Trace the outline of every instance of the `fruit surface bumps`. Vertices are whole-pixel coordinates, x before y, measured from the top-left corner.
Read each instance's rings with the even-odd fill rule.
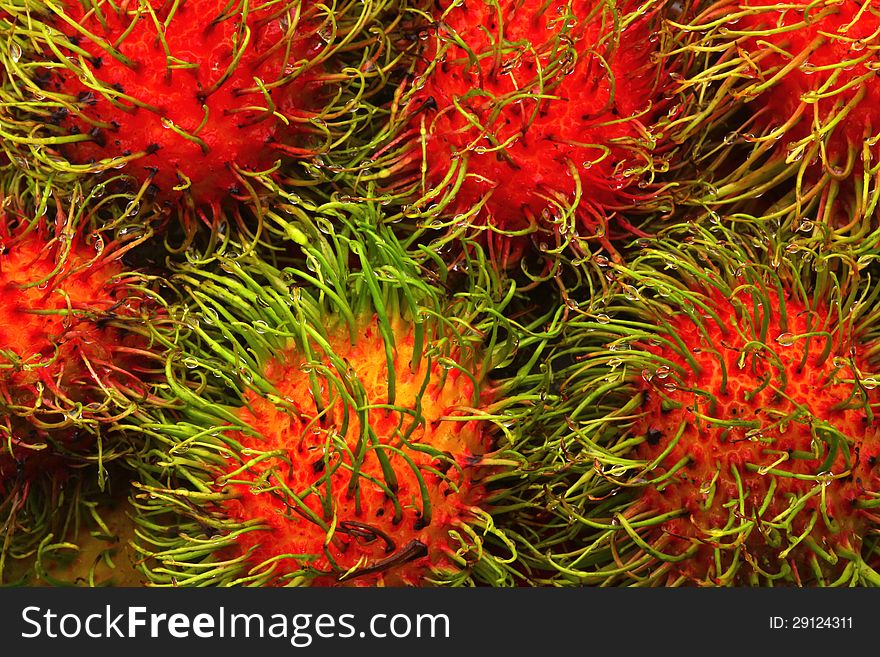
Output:
[[[64,4],[65,17],[53,21],[76,45],[64,53],[77,59],[86,72],[82,76],[66,68],[55,69],[49,84],[73,98],[76,111],[60,111],[56,119],[68,133],[86,135],[90,138],[63,146],[63,154],[73,163],[84,164],[108,158],[133,157],[123,169],[142,183],[149,180],[151,195],[160,202],[175,201],[185,190],[197,205],[213,205],[245,191],[238,169],[249,173],[270,170],[284,153],[297,154],[304,145],[305,123],[320,106],[320,86],[314,69],[300,70],[323,46],[316,34],[312,4],[300,4],[254,3],[229,3],[222,0],[151,0],[147,2],[98,3],[93,7],[70,1]],[[112,43],[118,56],[107,50]],[[86,29],[93,38],[81,36]]]
[[[562,210],[576,205],[580,231],[592,236],[610,209],[629,206],[652,163],[650,127],[659,114],[658,65],[652,57],[657,39],[652,9],[617,26],[609,5],[588,0],[537,2],[492,2],[463,2],[437,16],[436,39],[432,32],[422,61],[436,62],[413,97],[411,126],[424,133],[424,191],[455,185],[461,166],[468,172],[445,212],[451,216],[468,213],[488,195],[485,205],[477,211],[477,221],[515,232],[560,216]],[[444,11],[452,4],[445,0],[439,4]],[[626,2],[615,8],[624,16]],[[443,181],[454,168],[453,179]]]
[[[880,402],[872,369],[865,357],[866,346],[835,330],[835,316],[824,306],[811,310],[793,299],[783,300],[787,321],[783,324],[778,293],[769,291],[772,306],[756,311],[757,294],[735,292],[740,308],[715,289],[704,302],[718,318],[696,322],[682,312],[670,318],[667,334],[681,339],[680,349],[661,344],[647,347],[662,365],[643,373],[644,411],[635,432],[646,437],[636,454],[647,462],[660,461],[645,477],[659,482],[646,488],[639,508],[651,508],[658,514],[684,512],[660,526],[670,543],[665,549],[670,554],[682,553],[696,543],[698,552],[672,569],[696,580],[722,576],[724,568],[735,562],[734,550],[741,550],[740,561],[753,567],[741,569],[738,577],[764,569],[775,574],[786,561],[805,581],[811,578],[811,542],[832,555],[836,549],[856,550],[870,523],[868,513],[857,506],[880,488],[875,462],[880,448],[880,426],[873,414]],[[827,574],[835,572],[834,565],[819,559]],[[765,341],[759,339],[765,312],[767,319]],[[681,354],[687,348],[698,370]],[[716,565],[715,547],[722,555]]]
[[[266,397],[250,392],[240,418],[259,431],[262,438],[235,433],[249,456],[278,450],[277,456],[248,465],[247,469],[230,477],[240,496],[226,505],[230,517],[243,522],[260,519],[265,529],[240,533],[236,540],[253,565],[288,554],[277,565],[279,575],[307,567],[317,573],[312,585],[335,585],[344,572],[358,573],[344,582],[356,585],[422,585],[431,568],[452,568],[450,553],[458,547],[449,534],[470,518],[469,506],[479,505],[484,495],[478,481],[479,469],[475,465],[491,444],[483,422],[455,419],[456,415],[473,415],[474,383],[465,373],[422,357],[414,370],[410,365],[415,338],[409,326],[394,324],[396,393],[393,407],[389,407],[385,342],[374,319],[364,324],[354,345],[345,331],[330,335],[330,345],[361,383],[364,397],[346,401],[339,396],[339,380],[318,374],[321,402],[317,403],[303,359],[294,352],[279,355],[264,372],[294,411],[283,410]],[[366,410],[367,428],[356,416],[358,406]]]

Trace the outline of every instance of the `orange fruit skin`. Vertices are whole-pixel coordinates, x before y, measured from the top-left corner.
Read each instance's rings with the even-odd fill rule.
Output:
[[[859,394],[876,410],[880,397],[872,385],[859,390],[853,383],[858,369],[865,380],[874,371],[864,356],[864,345],[853,342],[851,358],[848,345],[836,343],[828,358],[822,356],[825,337],[795,337],[833,325],[828,309],[809,310],[794,300],[785,300],[789,325],[782,326],[778,296],[773,300],[765,347],[740,360],[751,334],[732,302],[715,289],[707,303],[730,326],[722,330],[714,320],[704,319],[705,335],[684,313],[670,317],[670,333],[679,336],[700,367],[697,374],[677,350],[664,345],[643,347],[673,363],[643,374],[641,388],[646,397],[635,431],[647,439],[637,450],[637,458],[660,463],[643,476],[650,480],[670,472],[685,459],[687,463],[666,482],[646,486],[638,508],[660,514],[684,510],[684,514],[651,531],[653,540],[667,539],[666,552],[679,555],[695,543],[700,546],[692,557],[673,566],[673,572],[700,582],[718,577],[714,547],[728,545],[721,562],[730,565],[733,545],[740,541],[746,559],[775,574],[785,560],[802,578],[809,578],[811,550],[802,542],[781,558],[790,541],[806,532],[822,549],[832,552],[838,548],[858,551],[862,536],[872,522],[869,512],[855,505],[880,488],[880,477],[874,464],[880,448],[880,423],[867,415]],[[829,425],[845,437],[846,443],[835,453],[826,446],[815,454],[813,432]],[[786,530],[771,526],[782,522],[793,501],[811,493]],[[724,536],[712,536],[711,531],[744,525],[751,520],[755,526]],[[723,426],[716,421],[756,421],[752,426]],[[727,385],[723,385],[721,365],[712,348],[718,349],[727,371]],[[754,300],[749,292],[736,295],[750,310]],[[737,582],[742,583],[754,567],[740,568]],[[681,437],[666,456],[660,457],[681,429]],[[779,420],[793,415],[800,406],[806,413],[780,424]],[[708,392],[718,400],[713,409],[708,397],[694,391]],[[825,564],[829,575],[839,571]],[[755,392],[767,379],[770,384]],[[731,469],[739,472],[739,484]],[[676,377],[679,366],[685,375]]]
[[[239,496],[226,505],[227,514],[237,522],[260,520],[264,528],[239,534],[236,540],[252,566],[286,554],[276,565],[277,576],[307,568],[314,572],[311,585],[397,586],[424,585],[432,570],[456,567],[449,555],[458,547],[449,534],[471,519],[470,507],[480,505],[486,495],[480,483],[479,458],[489,450],[491,441],[483,421],[453,419],[474,404],[474,383],[468,376],[422,358],[415,372],[410,366],[413,350],[413,332],[401,322],[395,325],[396,406],[407,411],[385,408],[388,396],[384,340],[374,320],[364,324],[354,345],[344,332],[330,334],[332,350],[347,362],[352,372],[362,383],[369,409],[368,424],[375,435],[357,467],[356,492],[351,490],[361,428],[352,405],[337,397],[331,400],[333,387],[319,375],[325,413],[320,415],[302,359],[293,350],[278,357],[266,367],[265,375],[296,412],[288,413],[260,394],[249,393],[240,418],[259,431],[261,439],[237,431],[233,436],[248,451],[243,461],[260,452],[280,450],[280,455],[254,464],[230,479]],[[395,478],[400,510],[396,511],[378,455],[386,454]],[[326,525],[307,518],[289,495],[277,489],[277,478],[300,499],[302,504]],[[417,450],[424,445],[446,453],[456,465],[439,461],[435,455]],[[422,480],[432,507],[430,520],[423,516]],[[358,576],[340,581],[339,575],[354,568]],[[330,525],[336,526],[332,539],[328,539]],[[421,418],[414,428],[414,411]]]

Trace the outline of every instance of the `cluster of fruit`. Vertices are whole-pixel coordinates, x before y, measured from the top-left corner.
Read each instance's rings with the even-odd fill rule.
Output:
[[[880,253],[880,2],[871,0],[333,0],[0,0],[0,583],[189,586],[575,586],[872,585],[880,583],[880,421],[880,290],[875,283]]]

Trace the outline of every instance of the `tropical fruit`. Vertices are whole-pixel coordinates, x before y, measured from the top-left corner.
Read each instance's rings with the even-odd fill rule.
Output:
[[[160,319],[160,310],[141,279],[121,262],[126,240],[109,241],[101,232],[90,232],[82,223],[87,213],[68,210],[58,204],[51,219],[16,214],[10,205],[0,220],[0,268],[4,277],[0,286],[0,404],[4,410],[2,425],[4,448],[0,457],[0,473],[10,475],[44,452],[59,456],[49,445],[64,449],[90,440],[86,436],[100,432],[100,426],[129,413],[132,399],[148,399],[148,376],[157,366],[142,324]]]
[[[466,225],[509,237],[530,234],[552,247],[575,236],[604,240],[610,234],[632,234],[627,213],[663,206],[662,186],[654,175],[666,169],[671,144],[665,141],[662,126],[670,110],[673,60],[659,56],[672,36],[664,28],[664,3],[607,3],[584,0],[535,3],[500,0],[492,2],[451,2],[445,0],[432,9],[432,21],[421,33],[426,38],[413,67],[415,79],[401,96],[400,130],[386,152],[388,177],[393,189],[406,202],[406,216],[424,216],[428,225],[447,225],[454,231]]]
[[[558,502],[561,510],[574,511],[579,520],[578,543],[567,561],[584,581],[633,582],[656,585],[844,584],[877,582],[874,527],[879,480],[874,466],[880,446],[877,422],[876,289],[854,271],[839,267],[830,259],[816,264],[773,254],[773,247],[751,245],[756,236],[690,225],[675,228],[619,270],[619,291],[607,298],[607,307],[571,323],[569,348],[578,360],[562,373],[569,402],[557,411],[571,423],[563,438],[579,467],[573,475],[582,485],[569,488]]]
[[[156,400],[152,391],[161,374],[161,351],[150,338],[163,332],[164,311],[148,280],[125,264],[122,256],[142,238],[94,229],[94,207],[77,197],[68,205],[51,198],[46,209],[23,201],[18,195],[3,198],[0,220],[0,488],[0,514],[4,519],[0,555],[0,581],[4,576],[4,566],[15,560],[34,558],[39,565],[55,548],[69,548],[63,539],[78,527],[83,515],[90,516],[89,494],[100,494],[107,484],[107,465],[130,450],[128,444],[117,430],[117,424],[137,407]]]
[[[489,308],[501,313],[512,298],[493,303],[476,286],[448,299],[421,272],[393,237],[362,216],[345,231],[329,235],[305,226],[304,262],[279,268],[256,257],[222,258],[216,273],[189,266],[178,271],[173,283],[187,292],[186,305],[201,308],[192,332],[174,346],[181,353],[170,391],[180,410],[145,414],[131,424],[150,436],[162,457],[137,465],[142,473],[136,502],[146,531],[140,545],[147,574],[155,584],[365,585],[510,584],[525,575],[510,564],[512,543],[493,522],[490,509],[509,493],[492,482],[515,461],[495,458],[503,439],[502,418],[531,410],[520,395],[543,386],[541,378],[527,376],[535,361],[518,368],[519,378],[492,379],[492,370],[510,357],[514,336],[512,325],[489,322]]]
[[[96,173],[117,177],[123,173],[144,206],[157,207],[183,221],[202,215],[213,225],[222,209],[236,215],[238,206],[259,204],[261,198],[279,199],[320,178],[317,155],[344,152],[341,142],[356,132],[359,120],[352,103],[368,104],[371,78],[379,73],[382,32],[370,27],[384,7],[381,3],[342,3],[330,8],[307,0],[280,3],[206,0],[98,1],[49,3],[38,0],[26,0],[9,6],[2,29],[8,51],[16,54],[7,65],[8,82],[3,86],[4,111],[0,115],[11,161],[30,170],[33,177],[58,183]]]
[[[693,67],[680,81],[685,107],[669,134],[686,144],[694,165],[691,182],[680,185],[680,202],[713,208],[719,215],[748,215],[759,221],[777,222],[808,248],[826,248],[830,244],[866,252],[876,249],[878,227],[874,219],[877,202],[878,119],[875,112],[880,94],[875,68],[880,13],[875,3],[840,0],[779,5],[763,0],[735,2],[724,0],[706,5],[679,26],[689,36],[687,48],[693,53]]]

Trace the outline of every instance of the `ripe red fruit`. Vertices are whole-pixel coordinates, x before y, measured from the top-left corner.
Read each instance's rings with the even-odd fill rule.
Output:
[[[0,401],[2,445],[0,449],[0,476],[11,475],[21,467],[42,468],[42,455],[57,456],[57,450],[42,448],[53,444],[64,450],[77,450],[91,445],[95,425],[125,414],[129,399],[146,399],[144,379],[148,370],[147,339],[123,326],[136,321],[151,303],[135,293],[114,245],[86,239],[80,232],[52,234],[44,222],[24,225],[4,214],[0,219]]]
[[[150,182],[149,194],[161,202],[175,202],[186,194],[196,205],[215,207],[232,195],[246,194],[247,174],[271,170],[280,157],[311,154],[309,120],[321,106],[321,66],[310,64],[324,44],[317,34],[318,10],[313,3],[228,3],[224,0],[154,0],[87,3],[68,1],[49,22],[68,39],[56,39],[60,54],[73,61],[73,66],[49,68],[48,90],[68,96],[71,103],[52,114],[64,133],[83,137],[62,144],[61,152],[73,164],[95,163],[101,170],[125,163],[124,170],[140,183]]]
[[[874,4],[853,0],[842,0],[814,5],[780,5],[764,0],[751,0],[740,7],[744,14],[732,16],[730,29],[740,36],[735,47],[750,55],[744,71],[750,83],[741,96],[757,105],[756,120],[760,125],[780,128],[784,120],[787,125],[784,142],[793,158],[803,157],[805,151],[823,144],[822,160],[842,171],[854,166],[857,172],[863,171],[862,151],[867,139],[877,134],[880,127],[876,109],[880,100],[880,83],[876,78],[875,54],[877,34],[880,29],[880,12]]]
[[[312,585],[426,585],[435,572],[457,568],[453,552],[467,545],[464,528],[473,517],[471,506],[479,506],[484,497],[478,463],[491,444],[484,422],[454,419],[474,404],[474,383],[460,370],[421,358],[416,369],[410,367],[415,336],[401,320],[393,325],[395,341],[395,400],[389,407],[385,341],[375,320],[364,323],[353,345],[347,330],[332,333],[329,340],[333,353],[349,365],[352,382],[325,376],[319,367],[304,368],[302,356],[293,350],[278,355],[267,367],[264,377],[276,387],[290,409],[282,408],[266,397],[250,391],[240,417],[261,435],[235,432],[230,436],[241,444],[241,463],[230,463],[227,477],[238,496],[225,504],[229,517],[250,530],[234,532],[236,544],[257,573],[272,567],[277,583],[296,572]],[[317,375],[318,389],[314,388],[309,373]]]
[[[611,4],[589,0],[534,2],[513,1],[452,3],[444,0],[435,12],[407,109],[409,131],[404,136],[403,177],[399,184],[419,199],[413,206],[425,210],[438,203],[443,215],[508,232],[530,232],[537,226],[565,234],[576,230],[582,237],[604,236],[607,218],[650,201],[653,172],[663,169],[658,121],[665,112],[664,95],[671,81],[666,66],[658,55],[661,24],[659,3],[637,8],[633,2]],[[621,217],[617,227],[632,229]]]
[[[566,551],[556,558],[561,580],[605,585],[674,586],[693,584],[704,586],[755,585],[850,586],[879,584],[876,532],[880,445],[877,307],[878,289],[860,264],[840,260],[837,255],[786,253],[786,242],[745,221],[736,231],[709,219],[666,227],[626,263],[605,265],[613,285],[592,307],[570,321],[552,367],[561,380],[558,401],[548,405],[543,422],[551,445],[564,444],[564,465],[548,486],[548,501],[559,515],[548,525],[566,528]],[[545,458],[559,458],[550,448]]]
[[[722,0],[703,6],[682,32],[688,35],[682,50],[689,52],[694,66],[682,81],[683,110],[671,132],[673,139],[689,148],[693,166],[689,174],[679,176],[678,195],[680,204],[723,209],[725,214],[772,218],[810,250],[838,243],[864,252],[875,248],[878,241],[875,217],[878,201],[877,176],[880,88],[875,72],[880,10],[875,2],[841,0],[780,4],[764,0]]]
[[[859,553],[863,537],[871,525],[870,511],[859,506],[880,488],[880,475],[874,465],[880,449],[880,427],[872,413],[880,398],[867,356],[870,347],[854,343],[851,351],[845,348],[847,338],[834,329],[837,319],[825,304],[811,309],[770,289],[766,299],[747,292],[735,293],[736,305],[717,289],[704,301],[723,323],[708,319],[698,323],[681,313],[669,319],[668,333],[681,340],[681,349],[665,344],[646,347],[662,365],[647,373],[641,387],[647,397],[634,432],[647,437],[635,457],[656,465],[644,476],[653,481],[631,513],[650,510],[653,515],[677,514],[651,530],[654,538],[664,534],[661,551],[690,557],[670,565],[670,580],[682,575],[695,581],[746,583],[750,573],[778,574],[789,567],[794,581],[811,580],[816,569],[832,579],[843,574],[847,561],[828,563],[821,554]],[[766,345],[753,342],[741,314],[764,302]]]

